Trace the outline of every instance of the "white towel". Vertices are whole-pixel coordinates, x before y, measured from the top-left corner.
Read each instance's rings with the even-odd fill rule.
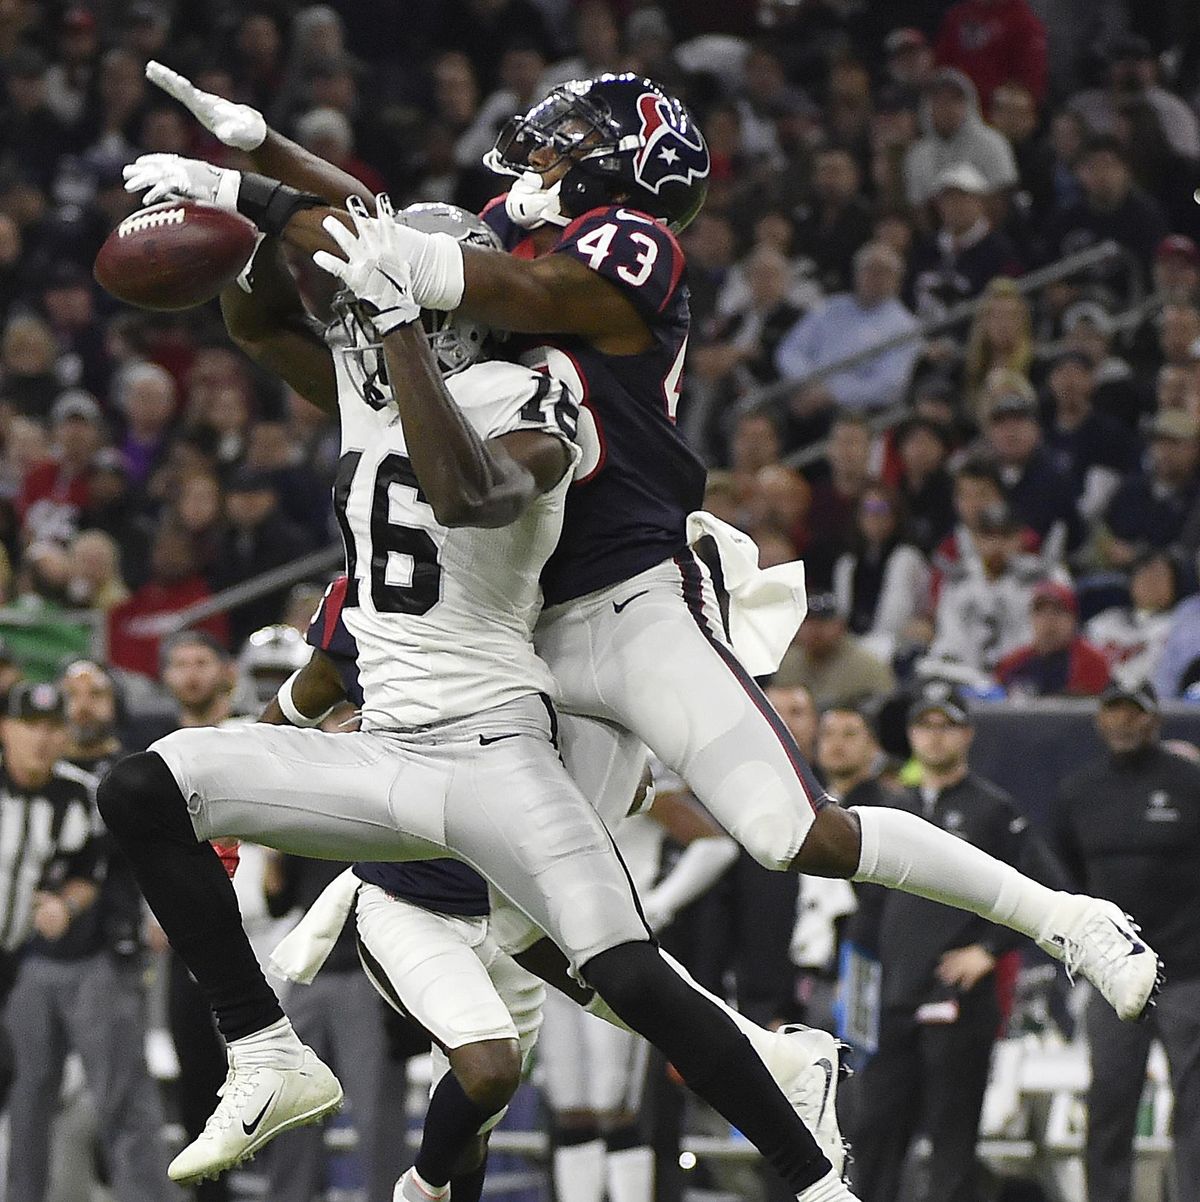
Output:
[[[707,512],[698,511],[689,515],[687,522],[688,543],[693,546],[703,536],[711,536],[717,547],[725,587],[729,595],[729,634],[735,654],[752,676],[763,676],[775,672],[807,612],[804,565],[798,560],[764,569],[758,567],[758,548],[750,537]]]
[[[348,868],[327,886],[297,925],[275,948],[269,959],[270,970],[280,977],[297,983],[310,984],[326,960],[342,931],[352,908],[361,880]]]

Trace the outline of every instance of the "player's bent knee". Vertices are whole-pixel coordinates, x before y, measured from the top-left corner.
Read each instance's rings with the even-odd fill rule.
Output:
[[[805,839],[807,833],[789,813],[767,812],[745,823],[736,833],[740,844],[758,864],[771,871],[786,871],[790,869]]]
[[[664,971],[671,976],[675,975],[666,965],[655,946],[648,941],[626,943],[599,953],[582,966],[581,974],[588,985],[592,987],[620,1018],[630,1026],[640,1030],[647,1017],[647,1009],[655,1000],[655,991]]]
[[[521,1059],[519,1042],[512,1039],[493,1039],[465,1045],[451,1050],[449,1056],[451,1066],[464,1092],[479,1108],[494,1113],[508,1104],[520,1083]]]
[[[186,802],[172,774],[161,756],[151,751],[143,751],[128,756],[117,762],[101,780],[96,797],[98,809],[108,829],[118,836],[143,837],[154,832],[179,833],[181,818],[188,834],[195,838],[186,811]]]

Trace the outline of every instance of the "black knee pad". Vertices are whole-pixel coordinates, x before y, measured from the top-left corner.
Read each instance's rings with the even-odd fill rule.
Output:
[[[619,945],[595,956],[583,967],[582,974],[585,980],[626,1023],[636,1027],[649,1004],[655,1010],[652,991],[658,990],[660,994],[664,984],[664,977],[678,979],[662,959],[656,946],[647,941]]]
[[[145,751],[132,754],[118,761],[103,778],[97,791],[97,806],[109,830],[123,839],[145,838],[151,835],[185,836],[195,843],[196,838],[187,813],[186,802],[165,761],[155,752]]]

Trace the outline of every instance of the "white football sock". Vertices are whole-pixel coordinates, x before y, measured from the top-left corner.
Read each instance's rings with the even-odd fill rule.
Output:
[[[553,1171],[557,1202],[603,1202],[606,1147],[602,1139],[598,1138],[586,1143],[554,1148]]]
[[[228,1050],[244,1060],[249,1056],[280,1067],[298,1067],[303,1059],[304,1047],[295,1032],[289,1020],[286,1016],[267,1027],[244,1037],[229,1042]]]
[[[607,1171],[607,1187],[609,1202],[654,1202],[654,1174],[655,1164],[654,1153],[649,1147],[639,1146],[608,1153],[606,1165]]]
[[[906,811],[880,806],[852,807],[861,826],[861,857],[854,881],[876,883],[967,910],[1033,938],[1041,938],[1048,929],[1052,913],[1064,895],[1044,887],[971,844]]]

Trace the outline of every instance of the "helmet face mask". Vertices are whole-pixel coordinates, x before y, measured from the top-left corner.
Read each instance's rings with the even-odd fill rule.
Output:
[[[383,408],[391,399],[381,341],[369,314],[352,293],[343,290],[333,299],[334,323],[340,327],[338,353],[357,359],[363,379],[361,388],[365,401],[374,408]],[[443,377],[449,377],[486,358],[491,332],[487,326],[453,312],[422,309],[421,320]],[[448,204],[421,202],[392,215],[393,219],[426,233],[448,233],[461,243],[498,251],[502,249],[499,238],[487,224],[470,212]]]
[[[674,230],[682,229],[692,220],[703,203],[710,164],[706,142],[684,106],[650,80],[630,74],[610,75],[562,84],[528,112],[507,122],[484,161],[491,170],[527,180],[532,172],[548,174],[565,161],[570,164],[553,186],[559,187],[561,212],[570,218],[604,204],[623,201],[665,221]]]

